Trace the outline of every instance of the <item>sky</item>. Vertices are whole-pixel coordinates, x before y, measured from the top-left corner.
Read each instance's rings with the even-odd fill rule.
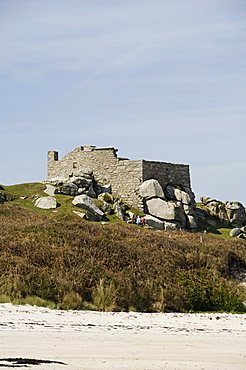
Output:
[[[130,158],[189,164],[193,189],[199,202],[200,196],[210,196],[223,201],[236,200],[246,205],[246,161],[245,157],[246,135],[246,0],[31,0],[0,0],[0,182],[4,185],[45,180],[47,176],[47,150],[58,150],[60,159],[68,152],[81,145],[113,146],[119,149],[119,156]]]

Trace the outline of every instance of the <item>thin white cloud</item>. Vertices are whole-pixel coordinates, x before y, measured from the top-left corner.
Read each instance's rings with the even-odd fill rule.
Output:
[[[83,5],[74,9],[70,7],[68,12],[60,6],[57,16],[54,12],[57,3],[52,2],[47,10],[41,3],[34,6],[24,7],[26,18],[21,17],[23,10],[19,5],[20,13],[15,15],[12,24],[15,31],[2,33],[2,48],[4,57],[0,61],[1,70],[7,68],[14,78],[18,78],[18,73],[25,78],[29,78],[22,65],[26,63],[28,68],[37,70],[40,75],[56,70],[71,71],[85,71],[90,73],[91,68],[98,69],[98,64],[109,69],[112,60],[115,67],[135,69],[154,62],[160,58],[160,50],[167,54],[177,52],[177,57],[189,55],[188,57],[208,59],[223,54],[220,44],[228,33],[240,31],[246,25],[242,20],[232,20],[228,31],[228,22],[220,20],[214,22],[197,24],[196,16],[201,17],[201,8],[212,7],[211,3],[207,5],[200,2],[199,6],[194,6],[194,2],[176,2],[172,5],[168,2],[155,1],[150,5],[145,1],[141,2],[137,1],[126,5],[105,7],[87,8]],[[141,58],[126,58],[137,49],[141,50]],[[114,62],[122,59],[122,63]],[[48,12],[49,8],[54,11]],[[11,14],[9,20],[11,25]]]
[[[71,147],[95,140],[97,145],[117,145],[124,155],[137,158],[147,158],[189,163],[195,167],[194,174],[195,189],[203,189],[204,182],[200,172],[195,169],[205,165],[217,167],[222,177],[227,175],[228,187],[233,177],[242,182],[237,174],[240,170],[234,164],[244,156],[246,80],[246,53],[245,44],[246,34],[245,1],[237,0],[151,0],[44,0],[40,1],[26,0],[0,1],[0,46],[1,50],[0,67],[0,122],[3,138],[1,148],[12,162],[13,174],[17,176],[19,168],[15,168],[15,161],[9,142],[13,143],[12,133],[15,132],[16,144],[20,138],[23,158],[29,156],[29,141],[34,142],[40,151],[35,166],[43,166],[42,151],[46,151],[46,145],[54,142],[61,151]],[[204,170],[209,183],[216,191],[221,189],[215,170],[211,167]],[[230,163],[231,177],[224,167],[224,163]],[[243,190],[236,188],[242,199]]]

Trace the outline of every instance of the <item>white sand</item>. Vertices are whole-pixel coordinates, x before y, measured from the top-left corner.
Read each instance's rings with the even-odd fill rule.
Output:
[[[88,311],[59,311],[27,306],[14,306],[10,304],[0,304],[0,367],[4,364],[10,366],[11,362],[2,362],[2,358],[29,358],[61,361],[67,365],[52,364],[28,365],[28,369],[66,369],[70,370],[97,369],[199,369],[234,369],[246,369],[246,315],[216,314],[154,314],[132,313],[103,313]],[[18,368],[26,368],[19,365]]]

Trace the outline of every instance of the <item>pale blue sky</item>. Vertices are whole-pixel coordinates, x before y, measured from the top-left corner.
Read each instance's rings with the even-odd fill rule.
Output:
[[[246,0],[27,0],[0,0],[0,106],[1,146],[0,183],[7,184],[46,180],[46,154],[48,150],[58,150],[61,156],[80,145],[114,146],[119,148],[119,155],[135,159],[147,159],[190,164],[192,185],[198,200],[201,195],[212,196],[222,200],[238,200],[246,204],[245,184],[246,180],[245,142],[246,128]]]

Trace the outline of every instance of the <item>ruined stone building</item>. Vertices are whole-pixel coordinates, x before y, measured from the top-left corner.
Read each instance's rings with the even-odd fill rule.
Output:
[[[140,160],[130,160],[126,158],[117,157],[117,149],[110,147],[80,146],[69,153],[59,160],[58,151],[48,151],[48,180],[59,178],[67,178],[78,174],[84,172],[92,171],[96,181],[102,184],[111,184],[112,192],[121,195],[123,199],[129,203],[138,207],[141,206],[140,198],[138,193],[139,187],[145,180],[152,179],[158,180],[164,190],[167,184],[171,184],[179,186],[183,189],[187,188],[191,188],[189,165],[177,164],[156,161]]]

